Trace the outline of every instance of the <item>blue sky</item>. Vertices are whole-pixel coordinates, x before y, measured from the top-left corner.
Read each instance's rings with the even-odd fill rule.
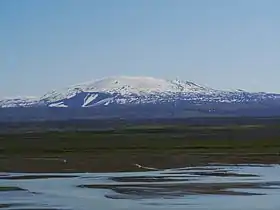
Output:
[[[23,95],[40,95],[51,89],[57,89],[77,83],[114,75],[148,76],[173,79],[178,78],[192,81],[212,87],[222,89],[230,89],[239,88],[251,91],[261,91],[280,92],[280,24],[280,1],[276,0],[127,0],[22,0],[0,0],[0,97]]]

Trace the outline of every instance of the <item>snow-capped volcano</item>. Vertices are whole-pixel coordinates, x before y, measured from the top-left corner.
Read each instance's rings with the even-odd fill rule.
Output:
[[[79,108],[80,107],[88,107],[120,105],[151,104],[162,104],[175,103],[192,104],[219,103],[229,103],[236,104],[240,103],[273,102],[277,100],[280,101],[280,95],[276,94],[262,93],[251,93],[237,89],[237,91],[225,91],[217,90],[202,86],[188,81],[159,79],[150,77],[140,77],[116,76],[75,85],[59,90],[50,91],[38,99],[12,99],[0,101],[0,107],[56,107],[64,108],[71,107]]]
[[[111,77],[93,81],[75,85],[72,86],[59,91],[52,91],[44,95],[40,100],[52,107],[68,107],[69,103],[64,104],[66,100],[74,106],[72,98],[81,98],[80,102],[76,104],[77,101],[74,102],[75,106],[88,107],[99,105],[108,105],[113,103],[118,104],[128,104],[151,103],[155,103],[170,100],[174,96],[180,94],[202,93],[209,94],[216,91],[215,90],[198,85],[192,82],[176,80],[171,80],[159,79],[151,77],[143,77],[115,76],[116,77]]]
[[[40,99],[47,100],[60,100],[64,98],[71,98],[72,96],[82,92],[86,92],[90,93],[94,92],[115,94],[128,95],[134,94],[136,95],[164,93],[192,92],[201,92],[205,91],[210,90],[191,82],[185,82],[177,80],[169,80],[159,79],[151,77],[136,77],[121,76],[117,77],[111,77],[93,81],[75,85],[67,88],[60,91],[53,91],[46,94]]]

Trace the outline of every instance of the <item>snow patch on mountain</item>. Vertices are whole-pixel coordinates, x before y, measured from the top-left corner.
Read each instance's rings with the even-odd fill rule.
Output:
[[[49,104],[49,107],[55,107],[60,108],[64,108],[69,107],[63,103],[65,102],[57,102],[59,103],[55,103]]]
[[[107,98],[103,99],[99,101],[88,106],[86,107],[92,107],[102,105],[108,106],[114,99],[115,98]]]
[[[95,95],[88,94],[88,96],[84,99],[84,103],[83,103],[82,107],[87,107],[87,105],[88,105],[98,97],[98,94],[93,94]]]
[[[31,96],[24,96],[26,97],[5,98],[1,100],[0,101],[0,109],[1,107],[4,108],[21,107],[26,107],[33,106],[39,104],[39,99],[35,97]]]

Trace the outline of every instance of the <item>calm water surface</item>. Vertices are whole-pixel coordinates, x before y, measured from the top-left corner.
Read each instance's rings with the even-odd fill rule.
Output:
[[[139,210],[166,209],[229,210],[251,210],[255,209],[262,210],[280,210],[280,166],[276,165],[240,165],[236,166],[224,165],[212,165],[205,167],[199,167],[171,169],[156,171],[125,173],[90,173],[68,174],[31,174],[9,173],[0,173],[0,209],[48,209],[53,210],[57,209],[82,210],[109,210],[126,209]]]

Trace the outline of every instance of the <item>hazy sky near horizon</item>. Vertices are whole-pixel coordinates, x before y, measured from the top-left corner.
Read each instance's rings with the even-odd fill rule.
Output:
[[[105,0],[0,0],[0,97],[24,95],[42,95],[47,91],[90,80],[117,75],[148,76],[171,79],[179,78],[192,81],[215,88],[224,89],[231,89],[238,88],[253,91],[261,91],[280,92],[280,24],[280,0]]]

